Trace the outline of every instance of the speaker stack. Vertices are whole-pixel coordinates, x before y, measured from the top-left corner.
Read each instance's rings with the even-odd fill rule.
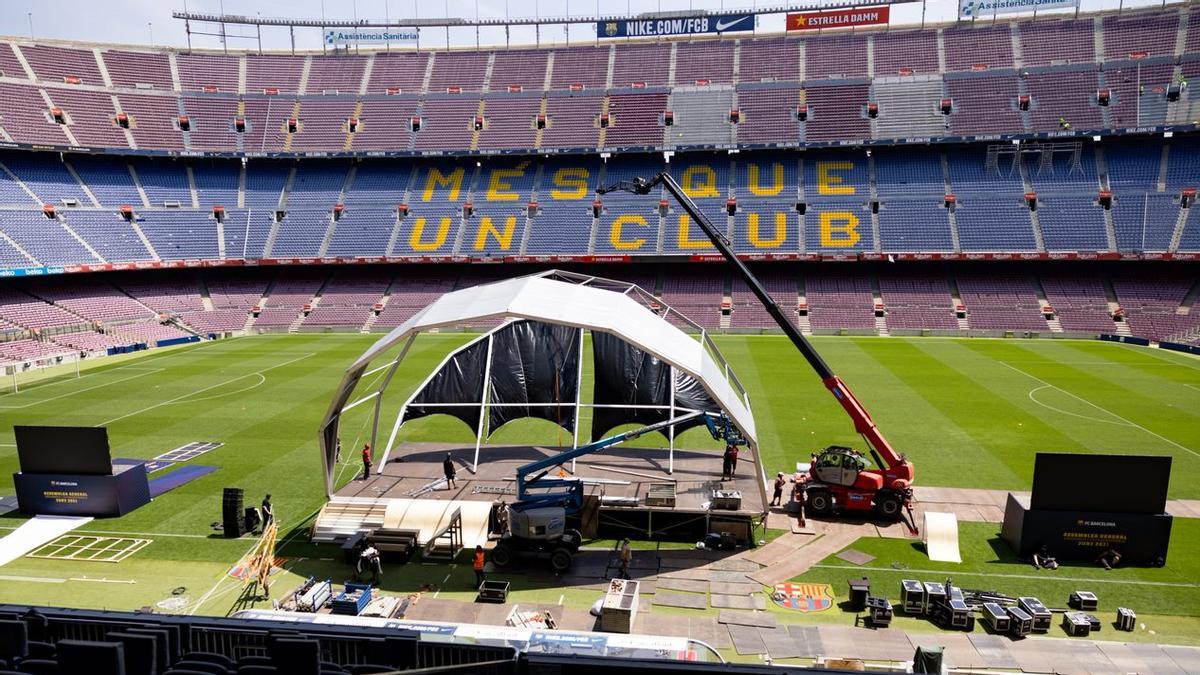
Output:
[[[223,495],[223,532],[225,537],[234,538],[239,537],[246,532],[243,516],[243,490],[239,488],[225,488]]]

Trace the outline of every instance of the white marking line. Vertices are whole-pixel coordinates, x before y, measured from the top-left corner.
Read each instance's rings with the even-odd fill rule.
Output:
[[[153,369],[146,369],[134,375],[80,389],[70,391],[59,395],[44,399],[29,402],[22,405],[0,405],[0,409],[22,409],[45,403],[91,390],[108,386],[147,375],[162,372],[166,369],[158,368]]]
[[[560,594],[557,604],[560,606],[562,605],[565,597],[565,594]]]
[[[64,578],[38,577],[22,576],[0,575],[0,580],[7,581],[32,582],[37,583],[54,583],[59,584],[64,583],[68,580]]]
[[[448,573],[439,586],[438,590],[434,592],[433,598],[436,599],[440,593],[441,587],[443,587],[452,575]]]
[[[1108,420],[1072,412],[1055,407],[1038,400],[1034,395],[1036,392],[1055,387],[1048,385],[1043,385],[1030,390],[1028,394],[1028,398],[1035,403],[1043,407],[1058,413],[1083,419],[1096,422],[1111,424],[1119,426],[1132,426],[1120,421]]]
[[[1185,383],[1184,386],[1187,387],[1200,391],[1200,386]]]
[[[1129,426],[1139,429],[1173,446],[1200,458],[1200,454],[1194,450],[1165,437],[1100,406],[1061,388],[1051,384],[1025,371],[1015,367],[1003,361],[998,361],[1003,365],[1036,381],[1046,386],[1057,389],[1061,392],[1097,409],[1111,416],[1124,422]]]
[[[108,531],[86,530],[74,530],[73,533],[86,534],[109,535],[116,535],[126,537],[139,537],[143,538],[168,537],[209,539],[208,535],[183,534],[152,532],[154,533],[132,532]],[[18,527],[6,526],[0,526],[0,530],[16,530]]]
[[[955,576],[994,577],[1029,580],[1036,579],[1052,579],[1056,581],[1062,581],[1086,583],[1104,583],[1182,588],[1200,588],[1200,584],[1146,581],[1123,579],[1097,578],[1079,578],[1054,575],[1037,575],[1005,574],[992,572],[980,573],[955,571],[949,572]],[[907,568],[900,570],[893,570],[889,568],[872,568],[853,565],[825,564],[814,564],[813,568],[838,569],[875,570],[882,572],[894,572],[912,574],[947,574],[948,570],[930,570]]]
[[[262,385],[267,381],[265,376],[260,373],[254,373],[260,378],[258,382],[248,387],[232,391],[212,395],[196,399],[188,399],[174,402],[179,403],[189,404],[202,401],[212,400],[225,397],[232,395],[246,392],[256,388]]]
[[[246,374],[176,397],[106,421],[93,426],[106,426],[120,420],[130,417],[180,401],[191,396],[211,390],[253,375],[260,375],[268,371],[291,364],[316,355],[315,351],[304,355],[269,367],[255,372]]]

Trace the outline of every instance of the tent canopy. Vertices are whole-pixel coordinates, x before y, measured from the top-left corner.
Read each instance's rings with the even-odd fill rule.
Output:
[[[593,331],[594,361],[604,361],[596,371],[596,402],[614,404],[595,416],[593,434],[628,421],[655,421],[615,411],[623,406],[635,410],[668,407],[722,411],[747,439],[752,452],[757,455],[756,430],[746,392],[707,333],[635,285],[560,271],[549,271],[446,293],[373,344],[347,369],[320,428],[320,440],[328,490],[332,490],[333,470],[339,418],[344,411],[368,401],[375,405],[371,445],[377,448],[379,416],[387,387],[416,335],[429,330],[493,320],[509,321],[448,356],[399,412],[380,458],[384,460],[406,415],[449,413],[478,428],[481,439],[486,426],[493,429],[516,416],[541,417],[562,424],[565,419],[559,406],[571,398],[578,400],[578,382],[553,369],[559,363],[578,369],[583,329]],[[365,374],[386,370],[377,389],[350,403],[351,398]],[[396,347],[400,354],[370,371],[371,363]],[[689,335],[667,319],[693,326],[699,335]],[[497,391],[503,400],[488,407],[489,395]],[[500,410],[485,421],[482,407]],[[497,348],[506,351],[503,359],[494,358]],[[507,372],[492,374],[498,363]],[[545,392],[557,388],[557,400]]]

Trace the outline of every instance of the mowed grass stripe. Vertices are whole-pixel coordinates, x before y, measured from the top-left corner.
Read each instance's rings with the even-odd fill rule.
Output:
[[[1088,370],[1060,363],[1044,357],[1042,363],[1025,363],[1019,367],[1007,365],[1008,359],[1041,355],[1022,344],[991,345],[988,354],[1025,378],[1031,389],[1045,385],[1066,393],[1057,400],[1070,399],[1081,416],[1079,421],[1113,420],[1124,424],[1099,423],[1108,430],[1118,435],[1129,443],[1126,452],[1168,452],[1181,461],[1200,462],[1200,426],[1193,412],[1169,407],[1124,385],[1093,374],[1094,369]],[[1142,375],[1142,381],[1153,380],[1154,374]],[[1175,390],[1184,389],[1163,383]]]
[[[887,348],[892,357],[880,363],[940,412],[940,419],[910,417],[903,424],[923,435],[923,454],[914,456],[920,484],[965,487],[1018,488],[1027,485],[1032,471],[1032,448],[1028,449],[1025,441],[1031,434],[1048,439],[1062,438],[1062,443],[1072,442],[1058,431],[1027,413],[1018,402],[998,391],[988,381],[980,381],[978,368],[954,354],[956,345],[906,341],[895,341]],[[969,444],[957,446],[955,436],[946,436],[957,428],[971,440]]]
[[[910,457],[917,468],[917,484],[978,487],[979,483],[968,485],[962,482],[972,476],[985,477],[989,483],[1003,485],[1020,485],[1020,477],[995,454],[958,415],[958,409],[942,402],[970,396],[968,392],[959,389],[952,372],[936,388],[927,369],[949,367],[917,358],[909,341],[886,341],[855,339],[851,343],[863,349],[856,361],[862,370],[877,373],[874,377],[864,380],[870,384],[870,393],[859,396],[885,435],[896,448]],[[913,376],[920,371],[926,376]]]

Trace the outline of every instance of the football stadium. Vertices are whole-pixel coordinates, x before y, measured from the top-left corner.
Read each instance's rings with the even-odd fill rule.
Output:
[[[1189,220],[1200,183],[1200,108],[1189,81],[1200,80],[1200,7],[1191,2],[856,0],[735,7],[733,2],[535,3],[535,7],[303,2],[284,12],[274,3],[124,3],[128,21],[151,31],[105,33],[101,7],[51,0],[6,5],[0,32],[0,675],[351,675],[398,672],[511,674],[645,672],[1200,673],[1200,221]]]

